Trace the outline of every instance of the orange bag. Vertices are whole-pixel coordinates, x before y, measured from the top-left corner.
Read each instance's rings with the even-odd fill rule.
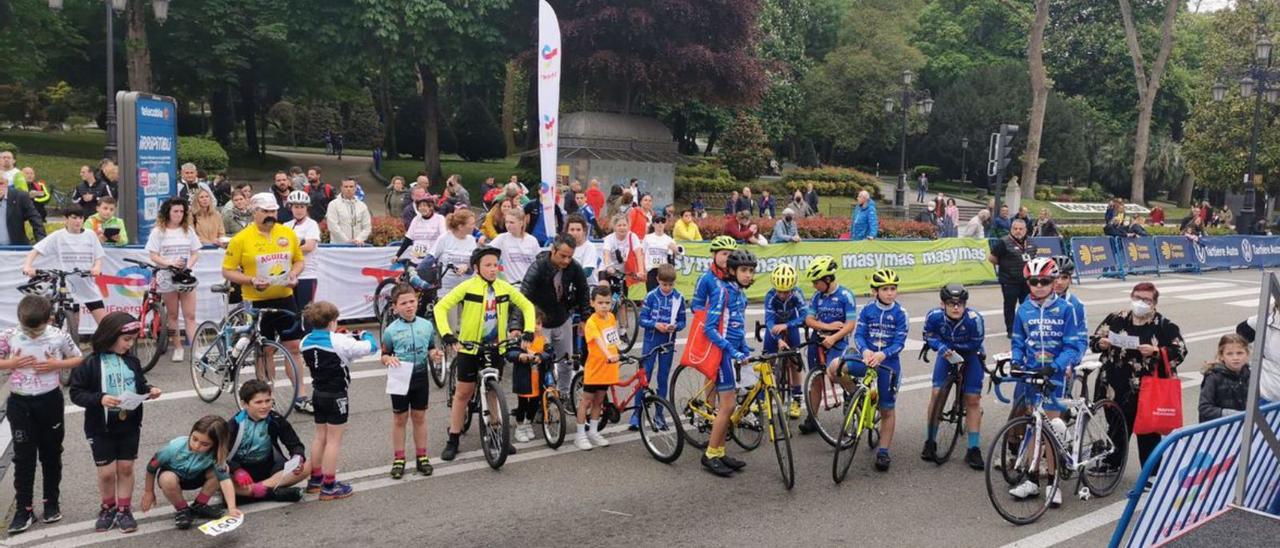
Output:
[[[715,379],[723,357],[723,350],[714,344],[706,335],[704,331],[707,315],[706,309],[694,312],[688,337],[680,363],[681,367],[691,367],[696,369],[709,379]],[[716,328],[723,337],[726,327],[727,315],[722,315],[720,325]],[[721,296],[723,299],[723,288]]]
[[[1155,374],[1141,377],[1134,428],[1134,433],[1138,435],[1155,433],[1165,435],[1182,426],[1182,393],[1181,380],[1171,372],[1171,367],[1165,350],[1161,349],[1163,369]]]

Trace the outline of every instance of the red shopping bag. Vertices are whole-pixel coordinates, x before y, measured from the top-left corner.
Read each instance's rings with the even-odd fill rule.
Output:
[[[709,379],[715,379],[723,356],[723,350],[714,344],[706,335],[704,331],[707,315],[706,309],[694,312],[689,335],[679,364],[683,367],[691,367],[698,370]],[[720,324],[717,329],[723,337],[725,329],[725,322],[727,316],[722,315]],[[712,301],[718,304],[721,299],[716,299]]]
[[[1173,375],[1166,351],[1161,349],[1162,367],[1156,374],[1143,377],[1140,382],[1137,408],[1134,429],[1136,435],[1155,433],[1165,435],[1182,426],[1182,390],[1181,381],[1177,376]]]

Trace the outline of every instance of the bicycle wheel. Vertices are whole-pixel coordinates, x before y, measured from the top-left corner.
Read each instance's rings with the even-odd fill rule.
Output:
[[[570,413],[577,414],[577,406],[580,401],[581,396],[583,392],[583,371],[576,371],[573,376],[570,384],[569,397],[567,402],[567,408]]]
[[[640,432],[642,441],[649,453],[657,460],[665,464],[671,463],[678,459],[683,450],[684,440],[674,407],[667,401],[653,394],[649,394],[644,398],[640,423]]]
[[[944,385],[939,389],[934,405],[930,410],[928,419],[930,425],[936,425],[937,431],[935,464],[942,465],[948,461],[956,446],[960,435],[964,428],[965,413],[962,392],[956,382],[956,378],[953,376],[948,378]]]
[[[731,424],[729,435],[738,446],[747,451],[751,451],[759,447],[762,441],[767,421],[764,413],[763,390],[756,397],[756,402],[740,402],[739,406],[747,405],[748,407],[737,424]]]
[[[434,383],[437,388],[444,388],[446,381],[446,373],[456,353],[450,348],[445,346],[442,338],[437,331],[433,338],[433,344],[435,348],[442,349],[442,356],[440,360],[435,360],[428,358],[430,374]]]
[[[148,308],[140,319],[142,327],[137,336],[133,348],[134,354],[139,360],[144,372],[150,372],[158,362],[160,357],[166,353],[168,342],[168,331],[162,307]]]
[[[806,396],[806,405],[809,417],[816,424],[818,432],[824,441],[834,447],[838,441],[841,427],[844,417],[847,413],[849,398],[840,384],[830,380],[822,369],[814,369],[809,372],[805,378]]]
[[[1127,461],[1128,438],[1129,434],[1122,410],[1113,400],[1101,400],[1090,407],[1090,414],[1082,416],[1079,420],[1085,421],[1082,431],[1081,450],[1079,461],[1085,463],[1081,479],[1089,491],[1090,496],[1105,497],[1111,494],[1123,476]],[[1126,440],[1118,445],[1112,440]]]
[[[71,337],[73,341],[77,343],[80,339],[80,334],[78,329],[79,319],[78,312],[68,312],[64,310],[60,310],[56,316],[54,326],[60,328]],[[59,378],[62,386],[68,386],[72,369],[68,368],[59,370]]]
[[[376,287],[373,297],[373,303],[374,313],[379,325],[379,334],[381,334],[394,319],[393,303],[390,302],[390,296],[397,283],[397,278],[388,278],[381,281]]]
[[[543,437],[548,447],[556,449],[562,445],[567,433],[567,416],[564,408],[558,396],[548,394],[543,398],[542,403],[535,416],[535,422],[541,424]]]
[[[852,403],[842,422],[838,439],[835,447],[836,451],[833,460],[833,479],[836,484],[842,483],[845,478],[857,452],[862,431],[860,418],[867,396],[866,389],[859,387],[851,397]]]
[[[636,303],[632,301],[624,295],[620,302],[616,316],[618,333],[621,339],[621,343],[618,348],[622,354],[628,353],[637,341],[639,333],[638,310]]]
[[[1020,417],[1006,424],[992,442],[989,458],[985,468],[986,485],[989,498],[997,512],[1006,520],[1017,525],[1030,524],[1039,519],[1048,508],[1052,493],[1059,486],[1059,474],[1047,471],[1059,462],[1059,450],[1051,432],[1046,426],[1036,427],[1035,417]],[[997,459],[1004,459],[1002,471],[994,470]],[[1011,476],[1017,479],[1012,483],[1007,480]]]
[[[195,393],[204,402],[211,403],[219,398],[224,388],[230,360],[220,327],[212,321],[205,321],[198,326],[192,340],[190,360],[190,372]]]
[[[690,444],[699,449],[705,449],[708,443],[715,411],[711,406],[715,402],[714,384],[705,377],[702,373],[691,367],[677,367],[672,377],[670,388],[671,402],[683,424],[682,433]]]
[[[269,340],[259,341],[259,356],[267,348],[274,348],[274,357],[271,364],[266,364],[266,369],[259,369],[257,377],[272,386],[273,409],[283,417],[287,418],[293,409],[293,404],[298,396],[302,380],[297,365],[287,350],[279,343]]]
[[[785,411],[780,394],[775,390],[768,390],[769,408],[766,413],[769,424],[769,435],[773,443],[783,481],[787,490],[793,489],[795,482],[795,473],[789,424],[784,415]]]
[[[480,397],[482,402],[490,395],[494,397],[496,406],[488,406],[482,407],[482,424],[480,428],[482,451],[489,466],[493,469],[500,469],[508,457],[509,437],[509,410],[505,395],[495,379],[486,379],[481,385]]]

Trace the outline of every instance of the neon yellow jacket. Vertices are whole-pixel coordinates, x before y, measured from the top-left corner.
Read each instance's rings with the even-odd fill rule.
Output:
[[[461,283],[436,303],[433,310],[436,325],[441,336],[452,334],[453,330],[448,321],[448,311],[461,303],[462,308],[459,318],[459,328],[457,336],[460,341],[476,343],[481,342],[484,319],[484,302],[488,288],[492,286],[498,310],[498,338],[500,342],[506,340],[510,305],[514,303],[522,315],[524,332],[532,334],[535,330],[535,307],[524,295],[508,282],[499,278],[492,282],[487,282],[481,276],[476,275]],[[464,347],[459,350],[464,353],[476,354],[476,350],[469,350]]]

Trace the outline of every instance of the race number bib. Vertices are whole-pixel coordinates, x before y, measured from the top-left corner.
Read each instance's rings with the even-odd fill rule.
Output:
[[[602,334],[607,344],[621,346],[620,336],[617,329],[612,327],[605,330]]]
[[[208,522],[198,527],[198,529],[205,534],[209,536],[214,537],[233,531],[239,527],[244,521],[243,517],[235,517],[228,515],[220,519]]]

